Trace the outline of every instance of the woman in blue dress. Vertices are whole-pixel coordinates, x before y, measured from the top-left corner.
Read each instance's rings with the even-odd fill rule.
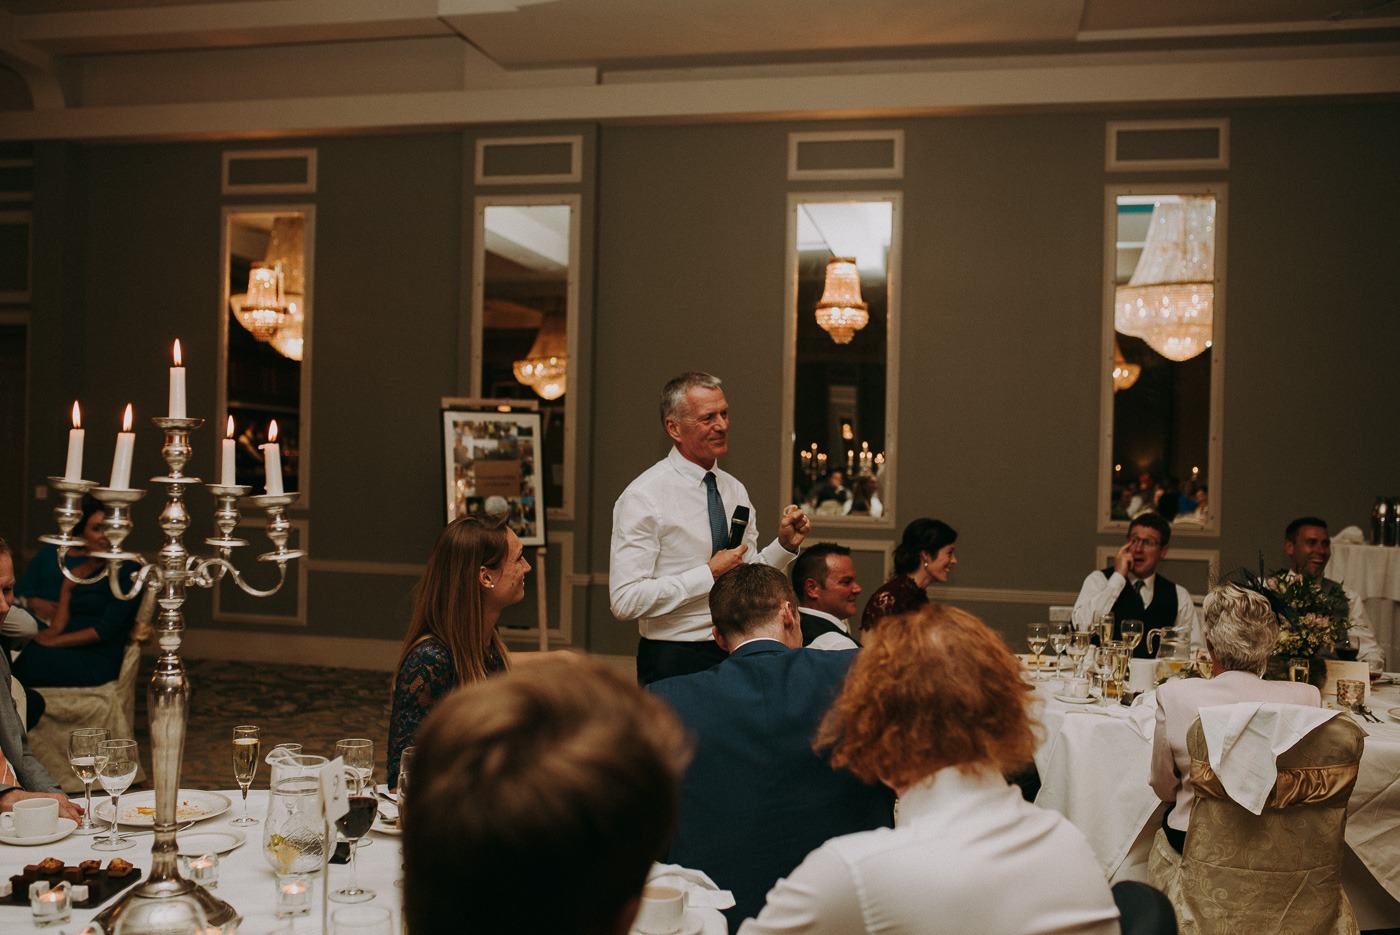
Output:
[[[91,584],[77,585],[62,574],[58,564],[56,546],[44,545],[26,568],[14,591],[42,625],[13,665],[13,676],[28,688],[97,685],[116,680],[140,600],[122,601],[112,594],[107,577]],[[87,546],[70,549],[64,561],[71,574],[87,579],[107,568],[106,560],[89,557],[89,553],[110,548],[101,527],[106,517],[101,503],[87,497],[78,529]],[[129,572],[137,567],[127,562],[123,569],[122,587],[130,588]]]

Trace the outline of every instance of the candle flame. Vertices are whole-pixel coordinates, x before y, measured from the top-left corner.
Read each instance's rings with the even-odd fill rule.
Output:
[[[75,399],[72,409],[72,424],[74,429],[78,429],[81,428],[81,416],[79,404]]]
[[[276,442],[278,435],[278,427],[275,419],[270,422],[268,437],[268,442],[271,443]]]
[[[132,404],[128,403],[124,412],[122,432],[130,432],[133,424],[133,415]]]
[[[226,438],[234,438],[235,425],[233,416],[229,414],[227,421]]]
[[[183,366],[182,361],[182,356],[181,345],[178,338],[174,340],[173,353],[174,366],[179,367]]]

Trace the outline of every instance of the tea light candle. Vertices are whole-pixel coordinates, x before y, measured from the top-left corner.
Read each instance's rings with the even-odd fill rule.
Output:
[[[68,884],[64,882],[49,890],[35,894],[31,888],[31,911],[35,925],[47,925],[67,920],[71,915],[71,903]]]
[[[197,857],[185,859],[185,868],[190,880],[211,889],[217,887],[219,862],[216,855],[207,854]]]
[[[220,484],[224,486],[232,486],[236,484],[236,442],[234,436],[234,420],[231,414],[227,421],[226,437],[221,442],[221,457]]]
[[[173,348],[173,354],[174,366],[169,369],[169,410],[168,414],[170,418],[186,418],[187,414],[185,369],[182,363],[181,343],[176,338]]]
[[[69,436],[64,479],[70,481],[81,480],[84,440],[85,433],[81,426],[81,416],[79,404],[75,399],[72,409],[72,423],[73,427],[70,431]]]
[[[266,480],[266,492],[270,495],[280,495],[284,494],[280,457],[280,447],[276,442],[278,435],[277,421],[271,420],[267,443],[261,446],[264,457]]]
[[[301,876],[286,878],[279,878],[277,912],[279,916],[308,914],[310,910],[311,899],[309,882]]]
[[[116,489],[129,489],[129,485],[134,447],[134,434],[131,430],[133,416],[131,404],[128,403],[125,409],[123,421],[123,429],[118,435],[109,487]]]

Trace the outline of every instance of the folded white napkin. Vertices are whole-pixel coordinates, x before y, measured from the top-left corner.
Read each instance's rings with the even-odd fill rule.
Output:
[[[1364,543],[1366,540],[1366,536],[1358,526],[1351,525],[1331,535],[1332,542],[1345,543]]]
[[[687,895],[687,906],[692,907],[722,910],[730,908],[736,904],[731,891],[721,889],[704,872],[683,867],[678,865],[654,863],[649,871],[647,883],[662,883],[676,887],[685,891]]]
[[[1277,777],[1276,759],[1310,732],[1336,715],[1337,711],[1307,706],[1257,702],[1244,702],[1202,708],[1199,713],[1211,767],[1219,777],[1230,798],[1256,815],[1260,814]]]
[[[1155,728],[1155,713],[1156,709],[1155,692],[1146,692],[1135,700],[1132,706],[1126,708],[1118,704],[1103,706],[1096,704],[1073,708],[1073,711],[1109,717],[1125,721],[1143,740],[1151,741]]]

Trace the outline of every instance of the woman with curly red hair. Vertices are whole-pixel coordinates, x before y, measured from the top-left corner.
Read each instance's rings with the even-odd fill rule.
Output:
[[[912,613],[887,619],[859,655],[818,733],[817,747],[830,748],[832,766],[845,767],[862,779],[886,783],[901,796],[897,827],[834,838],[810,854],[800,866],[771,890],[761,914],[741,927],[739,935],[831,935],[895,930],[910,935],[962,935],[969,932],[1117,935],[1119,914],[1107,882],[1083,835],[1061,815],[1029,804],[1004,777],[1028,765],[1035,749],[1030,686],[1021,679],[1018,662],[1003,641],[976,617],[947,605],[931,605]]]

